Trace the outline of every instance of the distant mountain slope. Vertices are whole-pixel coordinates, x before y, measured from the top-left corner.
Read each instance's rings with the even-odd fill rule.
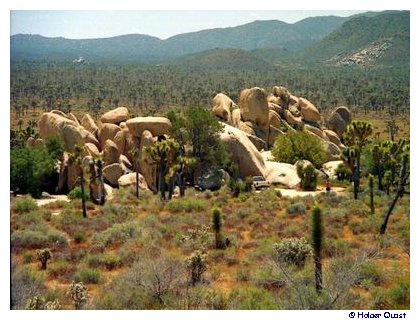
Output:
[[[398,63],[399,62],[409,61],[410,15],[408,11],[401,11],[399,12],[392,11],[370,16],[357,16],[347,21],[340,27],[311,47],[304,50],[294,58],[303,61],[336,63],[345,57],[349,57],[356,54],[387,42],[390,44],[378,57],[375,63],[386,62]]]
[[[245,50],[253,50],[263,48],[284,48],[293,51],[308,47],[331,32],[343,23],[347,18],[327,16],[323,17],[308,18],[293,24],[288,24],[277,20],[265,21],[257,21],[236,27],[212,29],[178,35],[165,40],[145,35],[127,35],[111,38],[76,40],[61,38],[48,38],[37,35],[15,35],[11,37],[11,60],[67,60],[82,56],[91,61],[104,60],[125,61],[154,62],[217,48],[237,48]]]
[[[206,51],[185,56],[170,62],[170,65],[185,66],[196,69],[260,69],[269,68],[271,64],[241,49],[221,49],[217,48]]]

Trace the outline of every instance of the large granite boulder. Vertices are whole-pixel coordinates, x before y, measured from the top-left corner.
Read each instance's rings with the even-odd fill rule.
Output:
[[[112,140],[108,139],[105,143],[103,151],[103,155],[104,165],[106,166],[115,163],[119,163],[120,153],[117,146]]]
[[[126,124],[131,134],[137,137],[141,138],[144,131],[146,130],[151,132],[153,136],[159,136],[167,134],[170,134],[171,128],[171,124],[170,120],[164,117],[136,117],[126,121]]]
[[[118,180],[118,184],[120,188],[135,187],[136,187],[136,173],[129,173],[121,176]],[[149,190],[147,183],[144,177],[140,174],[139,175],[139,183],[138,185],[140,190]]]
[[[122,176],[124,172],[119,163],[114,163],[109,165],[108,165],[103,168],[103,175],[106,181],[113,187],[118,187],[118,179]]]
[[[98,137],[99,130],[98,127],[93,119],[89,114],[86,114],[82,117],[81,124],[85,129],[91,133],[96,137]]]
[[[117,108],[109,111],[102,115],[100,119],[102,123],[107,123],[118,124],[125,121],[129,119],[129,112],[127,108],[125,107],[119,107]]]
[[[236,107],[235,103],[226,95],[222,93],[218,93],[213,99],[213,106],[212,110],[213,114],[214,114],[221,119],[227,122],[231,122],[231,110]]]
[[[311,102],[304,98],[299,98],[299,104],[301,115],[302,115],[302,119],[308,122],[317,122],[321,121],[321,117],[319,112],[318,110]]]
[[[256,124],[260,127],[268,129],[268,106],[267,95],[264,89],[255,87],[250,89],[244,89],[240,94],[239,102],[239,106],[241,113],[241,117],[243,121],[250,121]]]
[[[282,163],[271,161],[265,161],[266,170],[266,174],[265,179],[272,184],[277,184],[290,189],[293,189],[299,186],[300,182],[300,179],[297,173],[296,167],[294,165],[287,163]]]
[[[65,126],[70,125],[75,127],[78,125],[64,115],[64,116],[59,114],[51,112],[43,113],[38,122],[39,133],[41,138],[46,139],[53,136],[60,137],[61,135],[61,131]]]
[[[110,140],[114,140],[114,138],[118,132],[120,132],[122,129],[118,126],[114,124],[110,123],[106,123],[102,125],[102,126],[99,133],[99,138],[101,149],[102,151],[108,138]]]

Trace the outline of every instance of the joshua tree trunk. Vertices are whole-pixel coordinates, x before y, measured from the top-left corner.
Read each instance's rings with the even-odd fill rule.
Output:
[[[402,198],[404,194],[404,188],[408,179],[409,175],[409,172],[407,172],[407,168],[408,156],[404,155],[401,166],[400,179],[398,186],[398,188],[395,196],[390,206],[382,224],[380,230],[380,234],[382,235],[385,233],[389,219],[390,216],[399,198]]]
[[[136,197],[139,198],[139,174],[137,170],[136,171]]]
[[[371,174],[369,177],[370,199],[370,206],[371,214],[373,214],[375,213],[374,196],[374,184],[373,177]]]
[[[84,185],[84,178],[83,169],[81,170],[80,179],[81,188],[82,198],[82,205],[83,217],[85,218],[87,217],[86,204],[86,199]]]
[[[315,287],[318,294],[320,294],[322,290],[323,286],[322,281],[323,283],[322,270],[322,255],[321,257],[323,239],[323,235],[322,216],[321,211],[318,207],[314,207],[312,211],[312,243],[314,254],[315,278]]]
[[[99,183],[100,201],[99,205],[104,205],[105,201],[105,192],[104,181],[102,167],[102,163],[98,165],[98,173]]]

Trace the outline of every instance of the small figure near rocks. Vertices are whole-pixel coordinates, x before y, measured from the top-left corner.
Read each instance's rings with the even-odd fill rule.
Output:
[[[331,190],[331,180],[328,178],[327,177],[326,184],[326,191],[328,194]]]

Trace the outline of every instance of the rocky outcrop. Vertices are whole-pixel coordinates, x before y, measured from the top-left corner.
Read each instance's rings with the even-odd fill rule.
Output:
[[[153,136],[161,136],[166,134],[170,134],[171,128],[171,123],[168,118],[162,117],[136,117],[126,121],[126,124],[131,134],[137,137],[141,138],[143,133],[145,130],[150,131]]]
[[[300,183],[300,179],[297,174],[296,168],[293,164],[275,162],[269,161],[265,161],[266,170],[266,174],[265,179],[272,184],[276,184],[291,189],[298,187]]]
[[[311,102],[304,98],[299,98],[299,106],[302,117],[302,119],[308,122],[317,122],[321,121],[321,117],[319,112],[318,110]]]
[[[92,117],[88,114],[86,114],[82,117],[81,124],[85,129],[91,133],[96,137],[98,137],[99,130],[95,122]]]
[[[265,166],[264,161],[261,155],[254,145],[242,131],[227,124],[223,124],[224,128],[223,132],[221,134],[221,141],[225,146],[231,157],[231,160],[238,165],[240,175],[243,177],[252,176],[265,176]]]
[[[74,122],[66,117],[56,113],[51,112],[47,112],[42,115],[38,122],[38,126],[39,132],[41,138],[46,139],[53,136],[60,137],[61,135],[61,131],[65,126],[70,125],[77,127]]]
[[[335,108],[331,114],[326,124],[327,128],[335,132],[341,138],[347,126],[352,120],[352,115],[350,111],[347,107],[341,106],[336,108]]]
[[[85,148],[91,157],[96,158],[100,157],[100,152],[97,147],[97,146],[91,143],[86,143],[85,146]]]
[[[103,168],[103,175],[106,181],[113,187],[118,187],[118,179],[122,176],[124,172],[119,163],[114,163],[109,165],[108,165]]]
[[[268,129],[268,106],[267,95],[264,89],[256,87],[249,89],[245,89],[240,93],[239,102],[239,106],[241,114],[242,121],[250,121],[254,123],[259,127]]]
[[[118,126],[114,124],[108,123],[106,123],[102,125],[102,126],[99,133],[99,138],[101,149],[102,151],[103,149],[106,141],[109,140],[113,140],[117,133],[121,131],[121,128]]]
[[[213,99],[213,106],[212,110],[213,114],[214,114],[221,119],[229,123],[231,122],[231,112],[235,107],[236,109],[236,104],[226,95],[222,93],[218,93]]]
[[[336,170],[339,165],[343,163],[343,161],[341,160],[338,160],[334,161],[330,161],[323,164],[323,167],[322,167],[325,172],[326,173],[327,173],[330,178],[334,177],[335,173]]]
[[[142,150],[140,156],[139,164],[133,162],[134,168],[142,174],[146,181],[149,188],[153,191],[157,191],[156,182],[156,176],[157,172],[156,169],[156,165],[154,161],[147,153]],[[141,143],[142,149],[149,146],[153,145],[155,139],[150,131],[146,130],[142,132]]]
[[[104,165],[106,166],[115,163],[119,163],[120,154],[118,149],[116,145],[112,140],[108,139],[105,143],[103,151],[103,155]]]
[[[341,141],[339,137],[334,131],[325,129],[327,130],[323,130],[323,131],[327,137],[329,141],[330,141],[338,146],[340,146],[341,148],[342,144]]]
[[[61,137],[61,139],[64,143],[64,147],[66,151],[70,152],[74,152],[75,146],[78,145],[82,145],[84,144],[84,140],[81,132],[76,126],[72,125],[67,125],[62,128],[62,129],[60,133]]]
[[[136,173],[130,173],[122,175],[118,180],[118,183],[119,187],[124,188],[132,187],[136,187]],[[139,189],[144,190],[149,190],[147,183],[144,177],[140,174],[139,175],[139,184],[138,182]]]
[[[102,123],[107,123],[118,124],[125,121],[129,119],[129,112],[127,108],[125,107],[119,107],[117,108],[109,111],[104,114],[100,119]]]

